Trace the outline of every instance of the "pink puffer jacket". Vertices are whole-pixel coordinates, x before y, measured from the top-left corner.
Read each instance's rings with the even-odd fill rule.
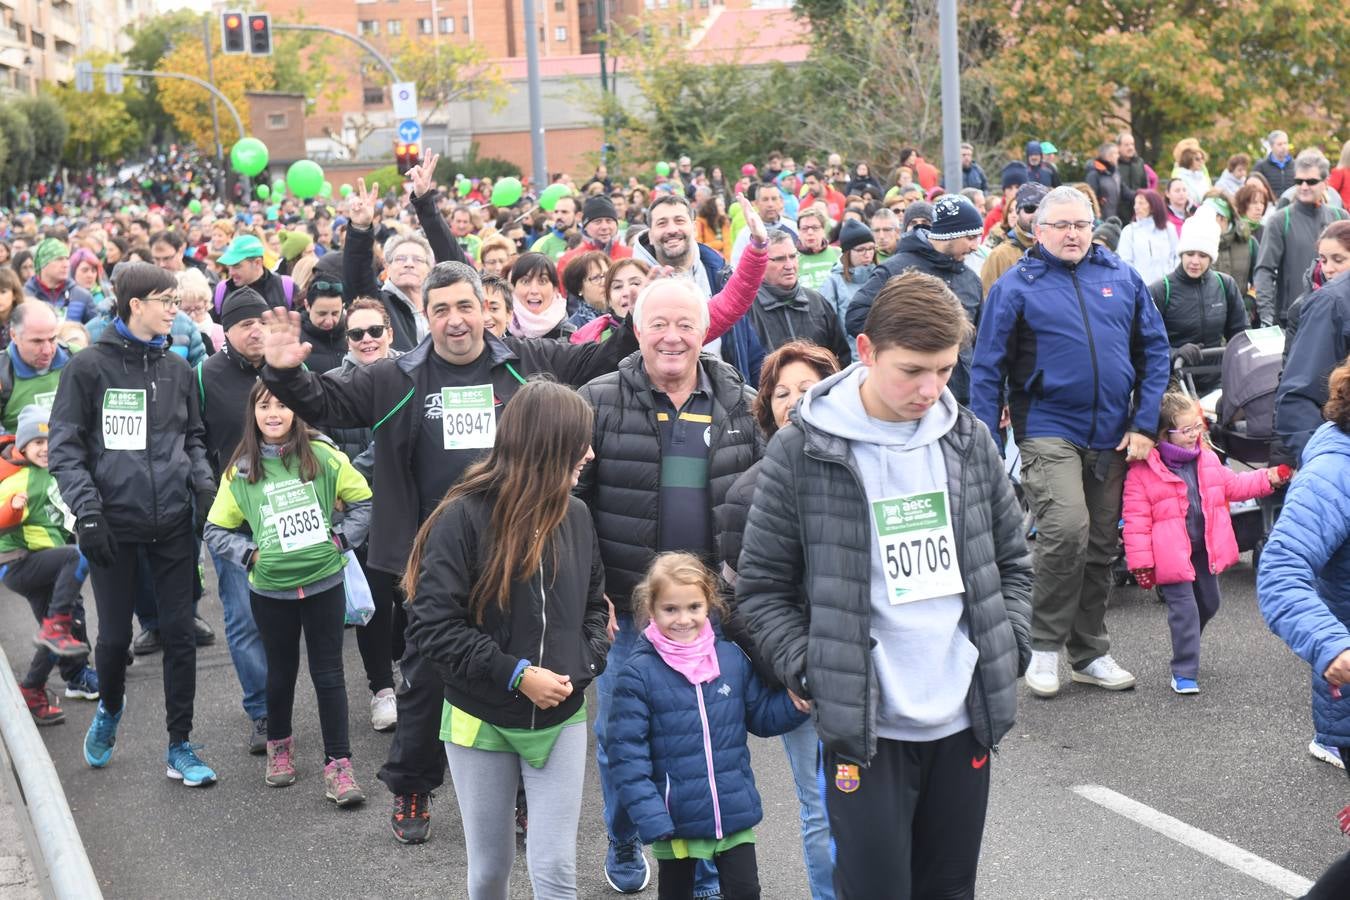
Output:
[[[1129,569],[1153,568],[1159,585],[1195,581],[1195,572],[1191,562],[1191,545],[1186,526],[1188,503],[1186,482],[1166,467],[1155,448],[1145,461],[1131,463],[1125,481],[1123,497],[1124,541],[1127,563]],[[1226,467],[1212,450],[1203,449],[1197,460],[1199,486],[1205,522],[1206,549],[1212,574],[1217,574],[1237,561],[1239,552],[1229,513],[1229,502],[1266,496],[1273,491],[1266,468],[1238,474]]]

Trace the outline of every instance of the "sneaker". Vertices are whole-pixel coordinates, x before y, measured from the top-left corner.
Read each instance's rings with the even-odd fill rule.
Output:
[[[1194,679],[1174,675],[1171,679],[1171,687],[1174,692],[1181,695],[1199,694],[1198,682]]]
[[[612,889],[620,893],[637,893],[645,889],[650,879],[650,869],[639,840],[628,842],[619,842],[611,840],[605,862],[605,877]]]
[[[1308,744],[1308,752],[1316,759],[1341,769],[1345,769],[1344,763],[1337,748],[1320,743],[1315,738]]]
[[[100,685],[96,670],[86,665],[81,671],[76,678],[66,683],[65,697],[71,699],[98,700],[100,696]]]
[[[185,787],[195,787],[213,784],[217,779],[216,773],[198,757],[196,752],[202,745],[183,741],[175,744],[171,744],[166,754],[167,771],[166,776],[171,779],[181,780]]]
[[[83,749],[85,761],[90,767],[99,768],[106,766],[110,759],[115,745],[117,729],[126,707],[125,697],[122,706],[116,714],[109,713],[103,703],[99,702],[84,740]]]
[[[262,755],[268,752],[267,750],[269,742],[267,738],[267,717],[263,716],[251,721],[250,727],[248,751],[251,755]]]
[[[380,690],[372,696],[370,702],[371,720],[372,728],[378,732],[385,732],[395,729],[397,722],[397,709],[394,691],[390,687]]]
[[[265,750],[267,757],[265,780],[266,784],[273,787],[284,787],[294,784],[296,777],[296,772],[292,761],[293,745],[293,737],[289,737],[279,740],[265,742]]]
[[[359,804],[365,801],[365,795],[355,780],[350,759],[342,758],[330,761],[324,768],[325,797],[333,801],[340,807],[345,807]]]
[[[153,629],[143,629],[133,641],[131,649],[136,656],[144,656],[162,651],[162,646],[158,631]]]
[[[41,726],[48,726],[62,723],[65,719],[65,714],[55,703],[54,695],[50,695],[44,687],[31,688],[27,687],[21,687],[21,693],[36,725]]]
[[[1059,693],[1061,686],[1058,672],[1059,656],[1057,651],[1033,651],[1031,661],[1025,676],[1026,685],[1034,695],[1046,698],[1054,697]]]
[[[199,647],[208,646],[214,643],[216,639],[216,635],[213,629],[203,619],[198,616],[194,616],[193,626],[196,645]]]
[[[428,840],[430,829],[430,803],[432,795],[428,793],[395,794],[391,824],[395,839],[404,844],[422,844]]]
[[[89,645],[75,637],[71,631],[71,615],[65,614],[43,619],[40,629],[33,639],[36,646],[44,647],[58,656],[67,657],[86,655],[91,651]]]
[[[1071,678],[1075,682],[1097,686],[1108,690],[1117,691],[1126,690],[1135,687],[1135,677],[1117,664],[1109,654],[1105,654],[1093,660],[1081,670],[1074,669],[1071,673]]]

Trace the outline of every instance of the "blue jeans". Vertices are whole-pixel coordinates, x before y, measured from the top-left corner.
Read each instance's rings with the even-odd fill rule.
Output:
[[[244,567],[211,553],[218,580],[218,590],[223,610],[226,640],[243,693],[243,707],[250,718],[255,720],[267,715],[266,695],[267,667],[265,650],[251,610],[247,573]]]
[[[830,842],[830,831],[819,776],[818,757],[818,736],[812,722],[808,721],[781,736],[793,776],[800,807],[801,831],[804,856],[812,900],[835,900]]]
[[[596,681],[596,712],[595,729],[597,741],[596,757],[604,805],[604,818],[610,842],[630,843],[639,840],[638,830],[619,801],[616,788],[609,774],[607,758],[607,717],[611,698],[619,673],[626,663],[637,641],[638,634],[632,615],[619,612],[616,616],[619,630],[609,650],[605,670]],[[719,893],[719,887],[715,869],[709,861],[700,861],[696,876],[695,897]]]

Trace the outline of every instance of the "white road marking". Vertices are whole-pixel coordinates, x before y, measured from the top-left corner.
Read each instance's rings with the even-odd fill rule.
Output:
[[[1071,788],[1074,793],[1103,807],[1150,829],[1292,897],[1302,897],[1311,887],[1313,882],[1236,845],[1217,837],[1110,789],[1099,785],[1081,785]]]

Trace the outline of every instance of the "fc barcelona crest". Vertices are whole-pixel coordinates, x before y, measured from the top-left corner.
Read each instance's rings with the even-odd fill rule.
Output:
[[[836,764],[835,786],[841,793],[851,793],[857,790],[860,785],[858,766],[854,764]]]

